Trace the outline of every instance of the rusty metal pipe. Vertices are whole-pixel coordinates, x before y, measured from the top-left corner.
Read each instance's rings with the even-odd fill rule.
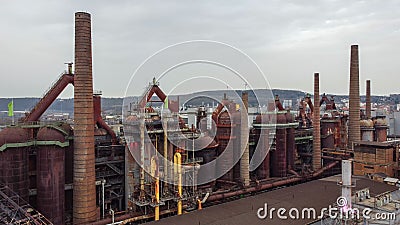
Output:
[[[83,12],[77,12],[75,15],[75,58],[74,99],[74,175],[73,185],[74,187],[73,194],[73,220],[74,224],[95,222],[97,216],[96,207],[95,171],[94,135],[93,97],[92,66],[91,35],[91,17],[89,13]]]
[[[217,183],[221,183],[231,185],[237,185],[238,183],[234,181],[227,180],[221,179],[217,179],[216,181]]]
[[[243,189],[231,192],[216,194],[217,195],[212,195],[206,200],[209,201],[214,201],[218,200],[232,197],[240,195],[263,190],[281,186],[305,180],[307,178],[300,177],[296,177],[294,178],[290,178],[283,180],[278,181],[271,183],[263,184],[260,186],[250,187]],[[316,177],[320,176],[323,172],[329,169],[330,169],[339,163],[340,162],[334,162],[324,167],[314,173],[313,173],[312,177]]]
[[[94,121],[100,129],[101,128],[102,128],[106,130],[109,135],[110,135],[112,140],[112,144],[117,144],[117,137],[115,133],[111,128],[103,119],[101,115],[101,97],[98,95],[94,95],[93,98]]]
[[[343,157],[337,157],[327,156],[323,156],[320,158],[325,159],[332,160],[341,161],[343,159],[350,158],[350,155],[343,155]],[[298,154],[302,157],[311,157],[314,156],[310,153],[300,153]]]
[[[297,172],[292,169],[288,169],[288,173],[295,175],[297,177],[301,177]]]
[[[73,74],[63,74],[51,88],[44,96],[34,107],[29,113],[23,120],[24,122],[37,121],[41,116],[61,93],[66,87],[69,84],[73,84],[74,82],[74,78]]]
[[[313,173],[312,177],[316,177],[320,176],[323,172],[332,168],[337,165],[340,161],[337,161],[333,162],[322,168],[314,173]]]
[[[262,185],[257,187],[250,187],[236,191],[212,195],[206,200],[208,201],[214,201],[240,195],[258,191],[271,188],[280,186],[296,182],[303,180],[303,178],[289,178],[291,179],[287,179],[271,183]]]

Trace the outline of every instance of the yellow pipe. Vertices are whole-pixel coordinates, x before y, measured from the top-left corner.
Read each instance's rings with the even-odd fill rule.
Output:
[[[159,208],[159,201],[160,197],[159,188],[159,180],[158,167],[157,162],[155,156],[153,156],[151,162],[152,177],[153,176],[155,180],[155,199],[156,203],[155,210],[155,219],[156,221],[159,220],[160,211]]]
[[[159,196],[160,198],[159,193],[159,180],[158,175],[155,182],[156,201],[157,206],[155,208],[155,219],[156,221],[159,220],[159,212],[160,214],[159,207]]]
[[[199,199],[197,199],[198,205],[198,210],[202,210],[202,201]]]
[[[168,142],[167,125],[167,118],[163,118],[164,126],[163,125],[164,135],[164,192],[168,190],[168,184],[167,180],[168,176],[167,170],[168,158],[168,145],[167,147]]]
[[[177,204],[178,208],[178,215],[181,215],[182,213],[182,187],[181,164],[181,154],[177,152],[174,156],[174,164],[175,170],[177,174],[178,178],[177,177],[178,189],[178,200]]]

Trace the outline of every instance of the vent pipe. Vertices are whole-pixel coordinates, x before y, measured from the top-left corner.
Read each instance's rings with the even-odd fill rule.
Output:
[[[359,62],[358,45],[352,45],[351,48],[350,76],[349,99],[349,134],[348,143],[350,148],[354,142],[360,141],[361,136],[360,131],[360,106],[359,83]]]
[[[320,103],[319,94],[319,73],[314,73],[314,102],[313,123],[313,170],[316,171],[320,169],[321,169],[321,145],[320,126],[320,106],[319,101]]]
[[[74,159],[73,202],[73,220],[74,224],[89,223],[96,220],[96,201],[95,178],[95,163],[94,140],[94,126],[93,103],[92,63],[91,38],[91,17],[89,13],[81,12],[75,13],[75,58],[74,99]]]

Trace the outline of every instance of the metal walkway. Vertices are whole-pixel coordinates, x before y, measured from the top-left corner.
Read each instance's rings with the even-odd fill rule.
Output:
[[[7,185],[0,184],[0,224],[13,224],[20,225],[24,224],[45,225],[51,225],[52,223],[36,210],[32,208],[32,207],[17,194],[11,190]]]

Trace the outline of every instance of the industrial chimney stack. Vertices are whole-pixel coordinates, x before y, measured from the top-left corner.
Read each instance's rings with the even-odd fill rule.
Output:
[[[319,170],[321,167],[321,148],[320,127],[320,106],[319,101],[320,103],[319,94],[319,73],[315,73],[314,76],[314,102],[313,123],[313,167],[314,171]]]
[[[248,124],[248,93],[243,91],[242,95],[243,107],[243,112],[241,112],[241,121],[242,119],[241,127],[241,150],[244,150],[243,154],[240,161],[240,175],[244,186],[246,186],[250,185],[250,181],[249,162],[249,146],[248,139],[249,135]]]
[[[96,201],[95,178],[95,163],[94,138],[93,94],[92,69],[91,26],[91,18],[90,14],[83,12],[77,12],[75,15],[75,63],[74,94],[74,159],[73,192],[73,220],[74,224],[89,223],[96,220]]]
[[[370,80],[366,80],[366,117],[367,119],[371,119],[371,93]]]
[[[350,76],[349,99],[349,130],[348,135],[349,133],[348,144],[350,148],[354,142],[360,141],[361,134],[360,133],[360,105],[359,82],[359,62],[358,45],[352,45],[351,48]]]

